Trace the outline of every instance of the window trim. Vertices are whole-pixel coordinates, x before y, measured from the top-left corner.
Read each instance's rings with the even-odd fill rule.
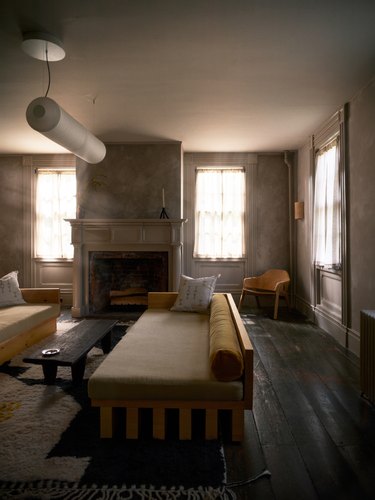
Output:
[[[192,243],[192,256],[194,260],[207,261],[215,261],[219,260],[228,261],[237,261],[245,258],[246,254],[246,226],[245,222],[246,216],[246,193],[247,189],[246,174],[246,170],[244,166],[236,165],[223,165],[217,166],[213,165],[207,166],[201,165],[194,168],[195,182],[195,187],[197,180],[198,171],[216,170],[223,171],[235,170],[243,173],[244,200],[243,201],[242,238],[242,251],[241,255],[235,257],[227,256],[203,256],[195,253],[196,235],[197,237],[196,218],[197,213],[196,211],[196,186],[194,191],[194,205],[193,209],[194,221],[194,240]]]
[[[183,269],[184,274],[195,277],[221,273],[222,277],[217,284],[217,291],[225,291],[235,294],[241,294],[243,276],[249,276],[254,275],[256,263],[257,234],[257,213],[256,208],[258,155],[254,153],[239,153],[217,152],[212,153],[192,152],[184,154],[183,174],[184,178],[184,189],[183,210],[187,220],[184,226]],[[203,259],[193,258],[193,250],[192,246],[193,236],[195,232],[194,217],[195,169],[202,166],[229,166],[227,165],[244,167],[246,174],[246,191],[245,236],[246,254],[243,259]]]
[[[319,129],[311,138],[311,195],[310,199],[311,203],[310,207],[312,216],[311,233],[311,280],[313,304],[316,308],[318,303],[319,284],[319,274],[320,268],[314,265],[314,247],[313,232],[314,222],[313,211],[314,203],[316,152],[326,146],[336,138],[339,140],[339,171],[341,202],[340,219],[341,217],[341,267],[339,270],[331,269],[322,269],[340,276],[341,280],[341,293],[342,301],[341,324],[346,327],[350,328],[351,324],[348,261],[348,232],[347,191],[347,167],[348,163],[347,146],[347,132],[349,104],[346,104],[333,114]]]
[[[37,215],[36,210],[37,192],[38,174],[39,172],[56,174],[54,173],[59,172],[72,172],[72,174],[76,174],[76,168],[72,166],[63,166],[51,167],[39,166],[34,169],[34,179],[33,186],[34,184],[33,211],[33,257],[35,261],[40,262],[72,262],[74,257],[50,256],[42,256],[37,253]],[[75,212],[77,212],[77,191],[76,194],[76,203]]]
[[[340,133],[338,132],[337,134],[323,145],[315,149],[314,154],[314,182],[313,205],[313,212],[314,216],[313,221],[313,262],[314,266],[318,269],[322,269],[339,274],[341,273],[342,265],[342,248],[341,233],[342,219],[340,216],[340,262],[336,265],[328,266],[330,265],[317,264],[315,260],[316,257],[315,252],[315,244],[316,246],[315,237],[315,187],[316,177],[318,165],[318,157],[333,147],[337,147],[338,163],[338,178],[340,193],[340,206],[339,211],[341,215],[342,198],[341,189],[340,166],[341,157],[340,152]]]

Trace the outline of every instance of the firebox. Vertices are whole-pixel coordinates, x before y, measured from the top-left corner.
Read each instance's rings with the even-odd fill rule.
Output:
[[[140,311],[147,308],[147,293],[154,291],[168,291],[168,251],[89,251],[89,314],[100,314],[112,311]]]

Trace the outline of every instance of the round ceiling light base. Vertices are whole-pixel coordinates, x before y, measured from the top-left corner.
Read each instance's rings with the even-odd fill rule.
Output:
[[[61,60],[65,58],[65,51],[60,40],[56,37],[47,33],[37,32],[28,32],[23,34],[22,48],[26,54],[36,59],[52,62]]]

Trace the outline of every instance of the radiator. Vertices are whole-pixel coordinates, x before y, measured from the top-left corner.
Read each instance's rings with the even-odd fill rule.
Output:
[[[374,405],[375,401],[375,311],[371,310],[365,310],[360,312],[360,382],[362,395],[369,399]]]

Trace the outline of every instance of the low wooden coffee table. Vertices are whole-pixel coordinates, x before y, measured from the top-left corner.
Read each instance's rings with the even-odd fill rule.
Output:
[[[58,366],[71,366],[72,379],[74,383],[81,382],[84,375],[87,354],[99,340],[104,353],[108,353],[111,348],[111,332],[117,321],[102,319],[88,319],[81,321],[75,326],[69,330],[60,334],[54,333],[42,342],[38,343],[36,347],[27,357],[23,358],[23,362],[42,365],[44,375],[45,383],[51,385],[55,383]],[[43,355],[42,351],[48,350],[59,349],[59,353],[51,356]]]

